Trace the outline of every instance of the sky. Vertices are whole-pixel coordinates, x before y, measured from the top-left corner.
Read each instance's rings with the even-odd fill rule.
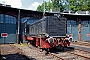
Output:
[[[42,4],[43,0],[7,0],[0,0],[0,3],[7,4],[7,5],[11,5],[11,7],[16,8],[25,9],[30,10],[34,10],[35,11],[36,10],[38,6]],[[45,1],[49,2],[48,1],[50,0],[44,0]]]

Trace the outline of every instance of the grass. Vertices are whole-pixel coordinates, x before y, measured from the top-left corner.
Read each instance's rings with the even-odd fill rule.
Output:
[[[22,44],[19,45],[21,46],[26,46],[26,44],[24,43]]]

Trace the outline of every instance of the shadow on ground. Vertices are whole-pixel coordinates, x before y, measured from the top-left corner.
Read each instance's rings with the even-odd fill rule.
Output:
[[[0,60],[37,60],[35,59],[30,57],[29,59],[28,57],[24,55],[21,55],[18,53],[15,54],[11,54],[5,55],[1,55],[2,58]]]
[[[66,47],[62,48],[54,48],[50,49],[51,54],[52,53],[54,53],[58,54],[58,52],[63,52],[70,51],[74,51],[74,47]]]

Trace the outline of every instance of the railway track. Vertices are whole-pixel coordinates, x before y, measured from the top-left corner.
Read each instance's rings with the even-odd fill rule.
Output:
[[[89,59],[90,59],[90,52],[83,50],[75,48],[73,52],[69,52],[69,53],[79,56]]]
[[[74,51],[66,51],[62,53],[62,52],[57,53],[59,54],[52,53],[48,53],[53,56],[54,56],[63,60],[74,60],[72,59],[76,60],[74,59],[79,60],[90,60],[90,52],[79,49],[74,49]]]
[[[24,51],[23,53],[22,50],[11,44],[9,44],[13,49],[23,56],[24,55]]]
[[[52,60],[54,57],[56,60],[74,60],[72,59],[77,60],[90,60],[90,52],[84,50],[78,49],[75,48],[72,52],[72,50],[67,50],[64,52],[58,52],[58,54],[56,53],[51,53],[50,51],[48,55],[53,56]],[[16,46],[12,44],[7,44],[10,46],[5,45],[7,48],[2,49],[5,50],[8,48],[8,50],[7,52],[6,50],[5,53],[10,54],[11,49],[9,52],[9,49],[13,48],[12,49],[12,51],[18,53],[23,56],[24,56],[24,51],[23,53],[21,49],[16,47]],[[27,46],[31,49],[34,50],[41,51],[41,49],[31,46]],[[27,58],[26,60],[28,60]],[[3,47],[4,47],[4,46],[3,45]],[[25,49],[25,51],[26,51],[26,50]],[[38,52],[37,51],[37,53],[38,53]],[[46,52],[45,51],[45,53],[46,53]],[[44,54],[44,53],[43,52],[43,54]],[[56,58],[57,58],[58,59],[56,59]],[[3,52],[4,52],[4,51],[3,51]]]
[[[52,56],[57,58],[61,60],[73,60],[74,59],[74,60],[90,60],[90,57],[89,56],[90,56],[90,52],[87,51],[81,50],[80,49],[74,49],[73,51],[72,50],[69,50],[64,52],[58,52],[58,54],[49,52],[49,55],[53,56]],[[37,49],[37,48],[33,47],[33,49]],[[87,54],[87,56],[83,54]],[[37,50],[40,51],[40,49]],[[80,52],[82,53],[80,54]],[[78,52],[79,52],[79,55]],[[30,47],[31,48],[31,47]],[[78,50],[78,51],[77,51]],[[82,52],[81,51],[82,51]]]
[[[37,48],[33,46],[31,44],[30,45],[27,45],[30,49],[34,49],[35,50],[36,49],[37,51],[42,52],[45,55],[44,57],[46,56],[48,57],[48,56],[51,56],[52,57],[52,59],[50,59],[50,60],[63,60],[63,59],[53,54],[51,54],[50,52],[47,55],[45,50],[43,50],[39,48]],[[55,59],[53,59],[54,57]],[[45,51],[43,52],[43,51]],[[45,59],[45,60],[47,60]],[[40,59],[41,60],[41,59]],[[49,59],[48,60],[49,60]]]
[[[1,60],[5,59],[8,60],[17,60],[15,59],[20,60],[29,60],[29,58],[23,54],[25,53],[21,51],[23,50],[17,48],[17,47],[13,45],[15,44],[2,44],[0,47],[1,51],[2,49],[1,54],[2,56]],[[14,56],[14,57],[13,58],[13,56]]]
[[[66,60],[60,56],[57,56],[57,55],[50,52],[49,53],[49,54],[62,60]]]
[[[72,42],[72,44],[80,45],[83,46],[90,47],[90,42]]]

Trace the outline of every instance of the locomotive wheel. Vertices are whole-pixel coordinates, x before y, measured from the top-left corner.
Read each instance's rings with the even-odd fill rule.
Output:
[[[49,47],[47,50],[46,48],[46,54],[45,52],[46,55],[49,54],[50,50]]]

